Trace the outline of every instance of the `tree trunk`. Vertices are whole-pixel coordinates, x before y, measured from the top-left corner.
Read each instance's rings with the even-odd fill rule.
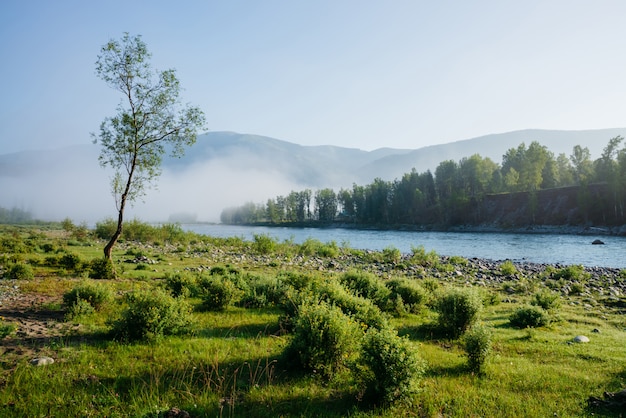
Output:
[[[118,216],[118,222],[117,227],[115,232],[109,241],[104,248],[104,255],[108,260],[112,262],[112,251],[114,246],[118,240],[122,233],[123,227],[123,211],[124,203],[121,204]]]

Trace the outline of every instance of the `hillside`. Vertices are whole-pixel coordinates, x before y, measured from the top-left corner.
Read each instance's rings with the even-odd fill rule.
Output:
[[[597,158],[609,139],[618,135],[626,136],[626,128],[582,131],[560,131],[528,130],[497,134],[411,150],[386,148],[370,151],[332,146],[304,146],[268,137],[230,132],[210,132],[199,136],[196,145],[180,160],[165,159],[163,165],[163,175],[158,183],[158,189],[149,192],[145,202],[138,202],[128,215],[156,221],[167,220],[172,213],[189,213],[197,215],[197,220],[216,221],[222,208],[248,201],[256,202],[304,188],[350,187],[354,184],[366,184],[377,178],[392,180],[415,168],[419,171],[434,170],[442,160],[458,160],[476,153],[500,163],[504,152],[524,142],[538,141],[556,154],[563,153],[570,154],[574,145],[589,147],[593,158]],[[63,148],[23,152],[0,155],[0,206],[23,208],[44,219],[61,219],[68,216],[74,219],[92,221],[114,214],[114,205],[108,191],[109,172],[100,168],[97,161],[98,147],[92,143]]]

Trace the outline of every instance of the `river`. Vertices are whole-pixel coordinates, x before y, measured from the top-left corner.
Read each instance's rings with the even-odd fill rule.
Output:
[[[596,237],[585,235],[490,233],[452,232],[430,232],[364,230],[333,228],[304,228],[239,226],[215,224],[183,224],[183,229],[206,235],[218,237],[240,237],[251,241],[255,234],[266,234],[275,238],[281,242],[289,240],[300,244],[308,238],[313,238],[325,243],[333,241],[338,244],[360,249],[381,250],[392,246],[404,253],[410,253],[412,248],[423,246],[427,252],[434,250],[439,255],[456,255],[468,258],[481,258],[493,260],[507,260],[569,265],[576,264],[587,266],[626,268],[626,238],[614,236],[602,236]],[[592,241],[597,238],[601,239],[606,245],[591,245]]]

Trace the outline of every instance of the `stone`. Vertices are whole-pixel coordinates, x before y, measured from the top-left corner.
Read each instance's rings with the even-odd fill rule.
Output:
[[[583,335],[579,335],[574,338],[573,341],[577,343],[587,343],[590,341],[589,338]]]
[[[49,365],[54,363],[54,359],[49,357],[40,357],[32,359],[30,362],[31,365],[36,366],[44,366]]]
[[[592,245],[602,245],[606,244],[601,240],[597,239],[592,242]]]

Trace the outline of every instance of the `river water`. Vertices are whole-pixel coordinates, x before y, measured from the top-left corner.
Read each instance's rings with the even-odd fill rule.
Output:
[[[597,266],[606,267],[626,268],[626,237],[604,236],[544,234],[445,232],[388,231],[333,228],[302,228],[238,226],[215,224],[183,224],[183,229],[206,235],[218,237],[240,237],[251,241],[255,234],[265,234],[273,237],[280,241],[290,240],[296,243],[302,243],[309,237],[325,243],[333,241],[340,245],[346,245],[352,248],[378,250],[393,247],[404,253],[409,253],[412,248],[423,246],[428,253],[433,250],[440,255],[456,255],[468,258],[481,258],[493,260],[507,260],[569,265],[579,264],[589,267]],[[591,245],[592,241],[597,238],[601,239],[606,245]]]

